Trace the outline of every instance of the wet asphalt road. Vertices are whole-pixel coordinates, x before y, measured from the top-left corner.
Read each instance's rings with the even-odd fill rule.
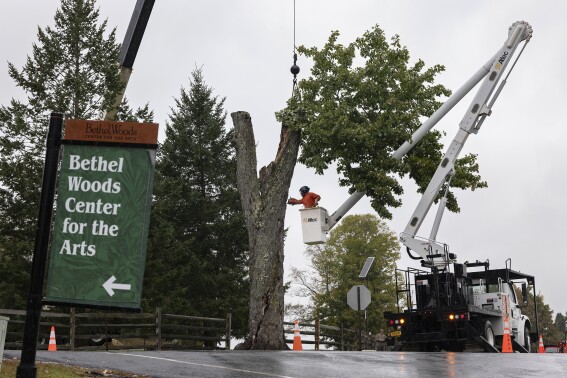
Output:
[[[47,361],[91,368],[118,370],[147,375],[157,378],[198,377],[243,377],[354,377],[512,377],[567,377],[567,354],[521,354],[451,353],[384,352],[290,351],[193,351],[189,352],[169,351],[74,352],[62,351],[52,352],[38,351],[36,361]],[[20,357],[21,351],[4,350],[4,358]]]

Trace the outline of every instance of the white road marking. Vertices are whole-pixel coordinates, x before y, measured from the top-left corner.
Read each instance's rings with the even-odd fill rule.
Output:
[[[239,369],[213,365],[184,361],[166,358],[151,356],[142,355],[127,353],[107,352],[105,353],[112,354],[116,354],[128,356],[146,358],[178,363],[204,367],[221,369],[233,371],[253,374],[267,376],[271,377],[286,378],[293,378],[293,377],[274,374],[254,371],[249,370]]]

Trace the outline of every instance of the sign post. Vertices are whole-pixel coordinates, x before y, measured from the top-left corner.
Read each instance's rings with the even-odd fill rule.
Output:
[[[34,252],[32,261],[31,284],[27,303],[21,359],[16,372],[18,378],[35,378],[37,369],[35,365],[36,349],[39,331],[43,286],[45,275],[45,268],[47,261],[49,238],[57,173],[58,157],[60,146],[63,115],[59,113],[51,113],[47,138],[45,163],[44,167],[37,229]]]
[[[140,305],[148,233],[157,138],[157,124],[124,123],[120,122],[71,120],[66,122],[63,152],[60,164],[57,205],[53,227],[45,302],[80,305],[92,307],[138,309]]]
[[[347,304],[354,310],[358,311],[365,310],[371,301],[371,292],[366,286],[362,285],[354,285],[347,294]],[[359,344],[362,348],[362,330],[359,321]]]

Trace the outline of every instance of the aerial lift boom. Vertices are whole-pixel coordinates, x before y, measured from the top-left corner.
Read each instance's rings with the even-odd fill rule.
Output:
[[[428,187],[408,225],[402,234],[402,242],[410,249],[415,250],[423,259],[427,255],[436,255],[444,251],[444,246],[430,240],[434,238],[444,208],[445,200],[443,198],[430,239],[425,241],[415,239],[415,235],[419,229],[424,218],[436,197],[448,174],[452,172],[454,164],[463,144],[470,133],[477,133],[485,118],[491,112],[491,108],[507,80],[503,80],[489,103],[488,102],[516,48],[523,41],[529,41],[532,34],[532,29],[530,25],[522,20],[511,25],[505,44],[455,92],[446,101],[436,112],[413,133],[412,137],[396,150],[392,156],[395,159],[400,160],[466,95],[484,78],[484,82],[481,86],[460,125],[460,131],[450,147]],[[356,191],[330,216],[322,208],[324,220],[321,224],[321,237],[306,237],[304,227],[304,242],[308,244],[317,244],[325,242],[324,232],[331,230],[344,215],[364,196],[365,192]],[[303,219],[303,224],[308,223],[311,218]]]
[[[146,27],[155,2],[155,0],[137,0],[121,49],[119,54],[120,74],[120,79],[123,84],[122,90],[116,97],[112,106],[105,115],[105,120],[109,121],[113,120],[123,99],[124,95],[132,70],[135,59]]]
[[[504,80],[500,81],[507,66],[516,49],[522,41],[528,42],[532,35],[532,28],[528,23],[521,21],[515,23],[510,27],[508,37],[505,43],[498,52],[491,66],[490,74],[486,77],[460,123],[457,134],[449,146],[436,171],[400,238],[403,244],[409,249],[418,253],[426,266],[435,266],[440,269],[444,269],[448,263],[454,262],[456,258],[455,254],[450,254],[446,245],[435,242],[436,235],[446,202],[446,196],[442,200],[429,239],[416,238],[416,235],[423,221],[444,183],[448,184],[454,172],[454,165],[468,137],[472,133],[476,134],[487,116],[491,114],[493,105],[500,93],[513,66],[508,72]],[[517,55],[516,62],[519,57],[521,53]]]

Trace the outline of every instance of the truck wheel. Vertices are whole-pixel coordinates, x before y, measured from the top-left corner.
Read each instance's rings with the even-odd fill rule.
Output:
[[[88,344],[91,346],[101,346],[105,344],[107,340],[104,338],[92,338],[88,340]],[[110,338],[108,339],[109,343],[110,343],[112,339]]]
[[[531,351],[531,339],[529,334],[529,330],[526,325],[525,327],[524,325],[524,347],[528,352],[529,354]]]
[[[483,335],[485,339],[490,345],[494,347],[495,345],[495,337],[493,328],[491,322],[487,320],[484,326]]]

